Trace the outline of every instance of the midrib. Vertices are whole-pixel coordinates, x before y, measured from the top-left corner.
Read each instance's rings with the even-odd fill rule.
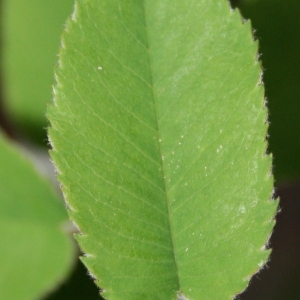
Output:
[[[149,38],[148,30],[149,30],[146,7],[146,0],[143,0],[144,15],[144,19],[146,38],[147,47],[148,53],[147,58],[148,56],[148,60],[150,75],[150,80],[151,80],[150,84],[152,88],[152,96],[154,104],[156,117],[156,124],[158,132],[158,143],[162,168],[163,188],[165,192],[166,198],[166,207],[167,215],[169,216],[168,220],[170,236],[173,258],[176,272],[177,286],[178,287],[177,292],[181,292],[181,288],[179,276],[178,271],[178,266],[176,258],[174,243],[174,239],[171,221],[170,206],[170,198],[168,192],[167,183],[165,173],[165,162],[163,158],[164,156],[162,145],[164,141],[161,135],[160,126],[158,119],[158,106],[157,104],[158,98],[156,94],[154,83],[154,79],[152,66],[153,66],[152,62],[153,60],[151,54],[151,42]]]

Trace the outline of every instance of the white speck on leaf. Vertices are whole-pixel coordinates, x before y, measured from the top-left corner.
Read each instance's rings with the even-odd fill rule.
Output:
[[[98,66],[97,70],[98,68],[98,70],[102,70],[102,66]]]
[[[240,205],[239,210],[239,212],[243,214],[246,213],[246,209],[244,205]]]

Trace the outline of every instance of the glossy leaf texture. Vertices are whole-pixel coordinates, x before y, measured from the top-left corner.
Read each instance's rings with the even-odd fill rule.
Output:
[[[16,147],[10,144],[0,132],[0,232],[1,241],[0,246],[0,299],[19,300],[26,300],[39,299],[54,288],[57,284],[61,282],[68,273],[73,263],[75,251],[71,239],[67,234],[68,219],[61,201],[52,190],[48,182],[41,178],[31,164],[19,152]]]
[[[267,259],[269,253],[263,249],[273,226],[272,219],[276,210],[276,202],[272,201],[273,181],[271,173],[271,157],[266,155],[267,110],[264,106],[264,88],[260,81],[261,68],[257,60],[257,43],[253,41],[250,22],[242,23],[239,13],[230,9],[228,1],[130,0],[82,0],[77,2],[75,10],[63,36],[59,65],[56,71],[55,103],[47,110],[51,125],[49,132],[53,149],[52,154],[69,208],[70,217],[82,232],[76,237],[86,255],[83,260],[107,300],[171,299],[229,299],[246,287],[249,277],[257,271]]]

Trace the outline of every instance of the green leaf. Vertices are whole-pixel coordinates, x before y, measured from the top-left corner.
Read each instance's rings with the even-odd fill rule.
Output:
[[[107,299],[137,300],[144,299],[228,299],[246,287],[248,279],[267,260],[268,252],[262,249],[271,231],[276,202],[272,201],[273,180],[271,174],[271,157],[265,155],[265,144],[267,111],[264,107],[264,90],[260,82],[260,64],[256,61],[257,43],[253,42],[250,23],[242,24],[239,12],[231,10],[227,1],[181,1],[177,0],[129,1],[82,0],[77,2],[75,11],[67,26],[63,39],[55,91],[55,105],[50,107],[48,113],[52,126],[49,131],[54,150],[52,156],[59,171],[59,179],[69,206],[69,214],[82,233],[76,237],[86,255],[83,260]]]
[[[65,21],[67,17],[72,11],[74,0],[53,0],[49,1],[31,0],[4,0],[1,4],[2,42],[3,77],[5,81],[6,106],[11,117],[15,124],[24,132],[32,138],[35,134],[35,139],[43,140],[45,135],[44,129],[47,125],[45,115],[47,103],[51,102],[52,96],[52,91],[51,86],[54,82],[53,71],[53,66],[57,60],[57,54],[59,47],[60,35]]]
[[[0,233],[1,240],[0,249],[0,299],[18,300],[37,299],[50,290],[67,275],[74,259],[74,249],[73,244],[64,229],[66,225],[66,215],[61,202],[54,194],[47,182],[38,175],[29,162],[22,157],[4,138],[0,133]]]

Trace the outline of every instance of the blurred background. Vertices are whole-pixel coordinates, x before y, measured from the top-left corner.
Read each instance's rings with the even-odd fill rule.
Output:
[[[269,111],[269,145],[268,152],[273,154],[276,196],[280,198],[280,211],[276,217],[277,222],[269,246],[273,249],[270,261],[265,268],[253,277],[248,288],[235,298],[239,300],[273,300],[300,299],[300,97],[300,0],[231,0],[231,6],[239,8],[244,20],[251,20],[255,38],[259,40],[260,46],[259,51],[263,66],[266,95]],[[53,170],[49,161],[46,129],[48,125],[45,115],[47,103],[52,100],[53,68],[56,64],[60,33],[67,17],[71,14],[73,7],[73,0],[56,1],[20,0],[0,1],[1,23],[0,121],[0,125],[8,137],[25,145],[44,174],[53,180]],[[98,291],[86,270],[78,260],[70,277],[55,291],[44,300],[84,300],[100,299]]]

